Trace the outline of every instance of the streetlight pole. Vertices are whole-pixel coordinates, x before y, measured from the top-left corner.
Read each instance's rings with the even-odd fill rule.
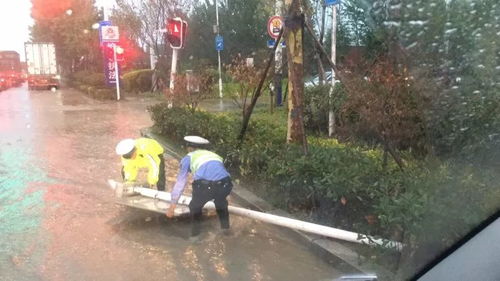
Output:
[[[333,108],[333,93],[335,85],[336,80],[335,73],[334,69],[331,69],[331,87],[329,93],[329,113],[328,134],[330,138],[333,135],[335,130],[335,118]],[[337,21],[337,4],[332,5],[332,33],[331,56],[331,60],[335,65],[336,61],[336,41]]]
[[[221,61],[220,50],[217,50],[218,54],[218,64],[219,82],[219,96],[222,100],[223,97],[222,86],[221,64]],[[218,2],[219,1],[215,0],[216,14],[216,33],[218,37],[220,35],[219,26],[219,17],[218,6]]]

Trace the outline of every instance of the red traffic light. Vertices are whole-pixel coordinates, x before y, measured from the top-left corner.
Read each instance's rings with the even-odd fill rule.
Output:
[[[187,22],[179,18],[174,18],[172,19],[168,19],[167,22],[167,40],[170,44],[171,48],[175,49],[179,49],[184,47],[185,39],[187,31]]]

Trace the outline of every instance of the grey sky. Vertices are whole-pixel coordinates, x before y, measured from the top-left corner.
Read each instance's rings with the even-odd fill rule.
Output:
[[[32,25],[32,19],[30,15],[31,11],[31,0],[2,0],[0,6],[0,50],[15,50],[21,54],[22,59],[24,59],[24,42],[29,40],[29,26]]]
[[[29,28],[33,23],[31,16],[31,0],[0,0],[0,50],[12,50],[16,51],[21,55],[21,59],[24,60],[24,42],[29,41]],[[107,4],[110,8],[113,4],[114,0],[97,0],[96,5],[101,6]]]

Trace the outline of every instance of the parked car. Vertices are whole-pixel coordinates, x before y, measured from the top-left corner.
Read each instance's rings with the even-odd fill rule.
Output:
[[[6,79],[2,78],[0,78],[0,91],[2,91],[8,89],[7,84],[7,83]]]
[[[318,74],[306,80],[304,84],[305,88],[317,86],[320,84],[320,79],[319,74]],[[325,83],[331,83],[332,73],[331,71],[326,71],[325,74],[326,79]],[[336,80],[336,83],[339,83],[340,81],[341,80]]]

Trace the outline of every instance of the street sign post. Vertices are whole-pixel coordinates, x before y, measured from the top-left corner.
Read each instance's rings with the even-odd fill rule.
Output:
[[[276,40],[274,39],[269,39],[271,40],[267,40],[267,47],[269,48],[273,48],[275,44]],[[281,47],[284,48],[286,47],[286,44],[284,40],[282,41],[281,42]]]
[[[111,86],[116,86],[116,75],[113,50],[113,45],[114,43],[103,42],[102,44],[104,61],[104,68],[106,85]]]
[[[120,91],[120,85],[119,68],[117,56],[117,50],[119,47],[118,48],[116,44],[113,44],[114,68],[115,68],[116,78],[116,84],[117,100],[120,100],[121,96]]]
[[[328,6],[340,4],[340,0],[325,0],[325,5]]]
[[[216,35],[215,40],[215,47],[217,51],[222,51],[224,48],[224,41],[222,36],[220,35]]]
[[[267,40],[267,47],[269,48],[273,48],[275,44],[276,40],[274,39],[271,39]]]
[[[104,57],[104,61],[105,79],[107,86],[115,86],[117,91],[116,95],[118,101],[121,97],[120,92],[119,69],[118,59],[117,56],[124,50],[115,43],[103,42],[102,45]]]
[[[102,42],[115,42],[113,43],[119,42],[119,31],[118,26],[113,26],[109,25],[111,26],[101,26],[101,32]]]
[[[283,21],[282,17],[278,16],[272,16],[268,21],[267,28],[269,36],[275,39],[278,38],[280,32],[283,26]]]
[[[111,86],[112,85],[116,86],[116,95],[118,101],[121,97],[120,95],[119,72],[119,67],[117,57],[117,47],[116,43],[119,42],[119,30],[118,26],[112,26],[110,21],[104,21],[100,23],[100,37],[101,45],[103,49],[104,59],[105,76],[106,84]]]
[[[101,44],[103,43],[102,34],[102,27],[107,26],[112,26],[111,21],[100,21],[99,24],[99,29],[98,27],[99,33],[99,39]]]

